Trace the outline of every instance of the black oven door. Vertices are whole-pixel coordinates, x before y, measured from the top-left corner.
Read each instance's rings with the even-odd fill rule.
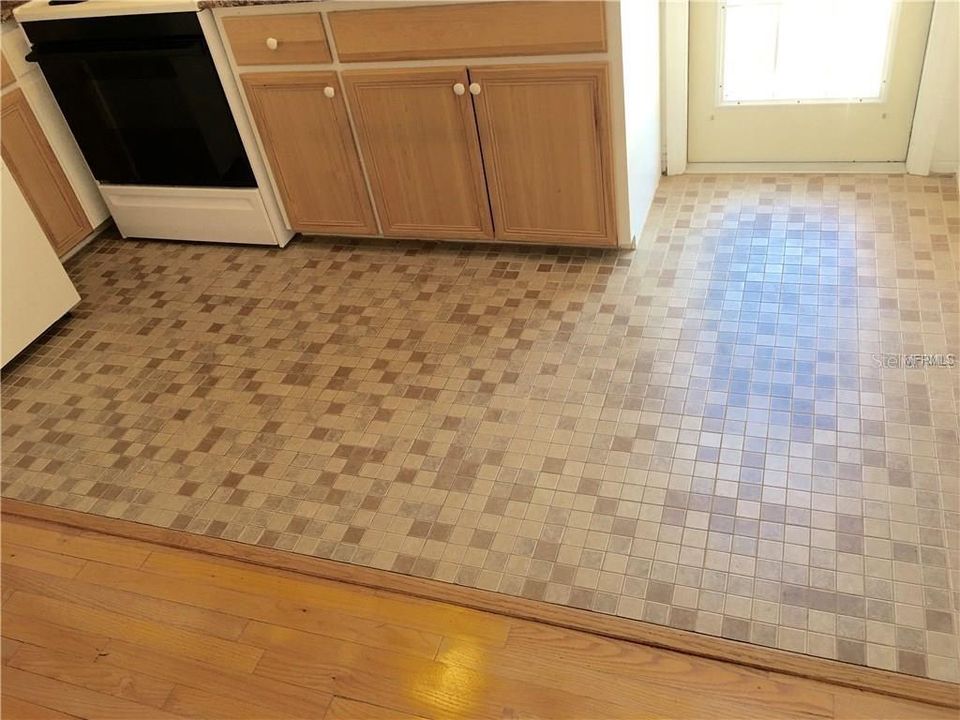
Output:
[[[208,48],[202,35],[146,38],[136,41],[105,38],[35,47],[29,58],[38,62],[95,178],[101,183],[161,186],[252,187],[257,186]]]

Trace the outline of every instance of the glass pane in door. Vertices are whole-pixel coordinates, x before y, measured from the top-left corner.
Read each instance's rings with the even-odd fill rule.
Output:
[[[885,84],[896,4],[891,0],[730,0],[723,5],[721,96],[726,103],[783,101],[880,100]]]

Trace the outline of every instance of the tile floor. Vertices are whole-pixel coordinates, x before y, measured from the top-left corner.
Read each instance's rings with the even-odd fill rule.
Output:
[[[638,252],[610,252],[300,239],[284,250],[102,239],[67,264],[84,300],[78,309],[4,373],[3,384],[3,495],[408,573],[901,672],[958,681],[958,371],[944,354],[960,352],[958,281],[960,214],[955,180],[875,176],[690,176],[664,180]]]

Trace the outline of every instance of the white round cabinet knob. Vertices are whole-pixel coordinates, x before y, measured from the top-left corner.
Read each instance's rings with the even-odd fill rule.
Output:
[[[458,83],[453,84],[453,90],[456,95],[461,96],[465,94],[465,87],[463,83]]]
[[[328,98],[333,98],[335,95],[335,88],[331,86],[326,86],[323,91],[324,95]]]
[[[266,38],[266,46],[271,50],[276,50],[278,46],[278,39],[271,37]]]
[[[471,94],[475,96],[481,94],[481,87],[479,83],[474,82],[469,85],[469,90]]]

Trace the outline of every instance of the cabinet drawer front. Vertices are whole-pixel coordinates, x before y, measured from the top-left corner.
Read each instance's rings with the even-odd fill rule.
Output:
[[[493,2],[473,4],[409,7],[332,12],[328,15],[340,62],[390,60],[602,52],[606,50],[604,1],[568,2],[547,1],[543,2]]]
[[[0,104],[0,119],[3,129],[0,139],[3,159],[16,181],[41,227],[59,256],[63,256],[93,230],[59,162],[45,136],[22,91],[18,88],[5,93]]]
[[[321,18],[318,13],[223,17],[222,22],[237,65],[305,64],[328,63],[332,61]]]
[[[377,228],[352,135],[339,83],[333,71],[319,72],[287,72],[244,74],[242,78],[249,104],[277,186],[292,228],[302,232],[371,235],[377,234]],[[328,88],[333,90],[333,98],[324,93]]]
[[[367,168],[384,235],[403,237],[454,239],[468,238],[491,239],[493,235],[471,96],[464,89],[468,81],[466,69],[461,67],[348,72],[344,75],[362,154]]]
[[[470,68],[470,78],[480,92],[474,97],[497,239],[577,245],[616,245],[608,113],[607,71],[604,64],[581,64]]]

